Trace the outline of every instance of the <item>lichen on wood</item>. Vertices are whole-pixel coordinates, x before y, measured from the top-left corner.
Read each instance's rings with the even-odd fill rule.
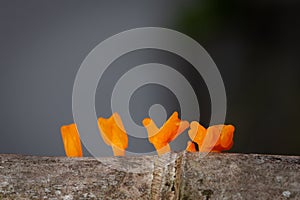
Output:
[[[105,163],[93,158],[43,157],[5,154],[0,155],[0,199],[108,199],[300,199],[300,156],[285,156],[269,155],[247,154],[211,153],[204,157],[202,153],[193,153],[181,152],[179,153],[169,153],[162,156],[116,157],[106,158]],[[126,171],[114,166],[129,165],[135,163],[132,170]],[[134,168],[139,169],[135,174]],[[148,170],[141,171],[143,167]]]

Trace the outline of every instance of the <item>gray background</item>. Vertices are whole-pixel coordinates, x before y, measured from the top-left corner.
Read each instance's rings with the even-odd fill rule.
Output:
[[[291,1],[260,3],[260,1],[229,1],[225,4],[220,1],[158,1],[91,1],[29,1],[0,0],[0,90],[1,94],[0,105],[0,153],[15,153],[39,155],[65,155],[59,129],[61,125],[73,123],[72,114],[72,89],[77,70],[85,57],[97,44],[112,35],[131,28],[147,26],[159,26],[178,30],[192,37],[205,47],[216,63],[223,77],[228,97],[228,107],[227,122],[236,125],[235,144],[231,152],[245,152],[289,154],[300,154],[300,134],[297,127],[300,118],[299,43],[300,45],[299,3]],[[184,73],[196,89],[201,109],[201,123],[207,126],[210,115],[210,104],[205,85],[189,64],[173,55],[163,52],[149,50],[141,52],[134,52],[117,60],[110,68],[105,79],[100,81],[96,99],[97,115],[107,117],[111,114],[108,105],[112,83],[123,73],[138,63],[145,63],[155,60],[177,68],[188,66]],[[169,115],[179,108],[171,93],[160,87],[150,86],[135,92],[131,109],[133,117],[138,123],[147,113],[147,106],[158,99],[150,100],[148,94],[156,94],[167,108]],[[154,148],[145,141],[135,141],[134,152]],[[136,107],[134,102],[144,102],[145,106]],[[85,149],[85,155],[89,154]]]

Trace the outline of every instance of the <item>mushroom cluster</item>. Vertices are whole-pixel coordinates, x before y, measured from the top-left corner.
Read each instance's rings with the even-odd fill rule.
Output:
[[[159,155],[172,151],[171,150],[169,143],[182,133],[189,127],[188,134],[191,140],[187,144],[186,150],[192,152],[200,151],[201,152],[219,152],[229,150],[233,144],[233,137],[235,129],[233,125],[216,125],[205,128],[198,122],[194,121],[190,123],[188,121],[184,121],[178,118],[178,112],[174,112],[166,122],[159,128],[151,118],[146,118],[143,120],[143,124],[148,133],[148,139],[150,143],[152,143]],[[107,119],[99,117],[98,124],[100,131],[100,133],[105,143],[111,147],[115,156],[124,156],[128,145],[128,137],[120,116],[118,113],[113,113],[111,117]],[[75,124],[72,124],[61,127],[61,133],[66,154],[69,157],[82,157],[82,150],[79,133]]]

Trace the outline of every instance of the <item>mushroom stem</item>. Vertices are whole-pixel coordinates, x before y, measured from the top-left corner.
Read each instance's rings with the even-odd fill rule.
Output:
[[[154,144],[154,146],[157,151],[157,153],[159,156],[162,155],[171,151],[170,145],[169,144],[165,144],[164,146]]]
[[[189,142],[188,140],[187,145],[186,151],[191,152],[196,152],[196,148],[194,143],[190,141]]]
[[[112,145],[112,148],[114,156],[125,156],[125,150],[124,149],[120,149],[120,148],[114,145]]]

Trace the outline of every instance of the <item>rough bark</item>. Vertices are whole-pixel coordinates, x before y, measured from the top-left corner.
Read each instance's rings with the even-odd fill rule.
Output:
[[[156,156],[124,157],[105,158],[105,163],[92,158],[39,157],[34,156],[12,155],[0,155],[0,199],[118,199],[300,199],[300,156],[259,155],[255,154],[219,154],[213,153],[203,157],[202,153],[190,153],[183,152],[167,154],[161,157]],[[131,165],[131,172],[120,170],[120,166]],[[148,170],[143,171],[143,167]]]

